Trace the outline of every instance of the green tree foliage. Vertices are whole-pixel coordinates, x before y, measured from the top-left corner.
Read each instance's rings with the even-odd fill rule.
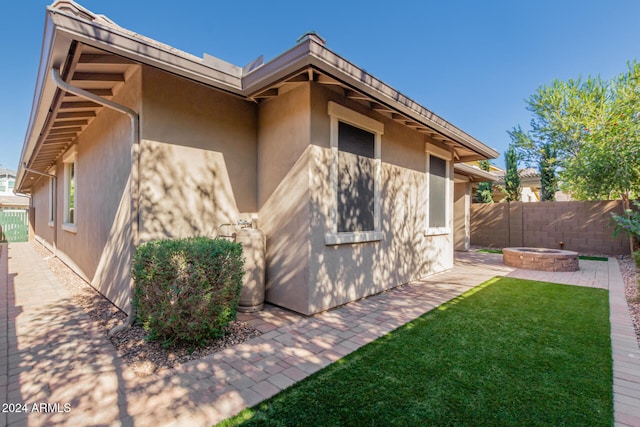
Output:
[[[563,180],[569,182],[576,197],[589,200],[602,199],[623,199],[625,209],[629,209],[629,200],[640,191],[640,119],[638,115],[640,108],[640,64],[634,63],[629,65],[628,71],[609,83],[606,95],[600,104],[593,106],[591,116],[583,125],[581,151],[576,155],[566,160]]]
[[[512,201],[520,201],[520,193],[521,187],[520,178],[518,172],[518,156],[514,147],[511,143],[505,154],[506,169],[505,182],[503,190],[506,194],[505,201],[509,202]]]
[[[517,151],[525,161],[537,161],[544,180],[549,178],[549,186],[553,187],[556,175],[561,182],[564,190],[570,192],[574,198],[588,200],[621,198],[624,202],[625,209],[629,209],[629,201],[640,189],[640,78],[640,65],[634,62],[629,64],[627,72],[608,82],[596,77],[589,77],[585,80],[573,79],[566,81],[554,80],[550,85],[540,87],[527,101],[527,109],[532,112],[531,130],[525,133],[519,126],[508,132]]]
[[[541,192],[540,197],[541,201],[555,201],[555,194],[558,190],[558,183],[556,175],[555,164],[556,159],[553,147],[549,144],[545,144],[542,148],[542,150],[538,165],[541,178]]]
[[[479,182],[476,197],[477,202],[482,203],[493,203],[492,184],[491,182]],[[480,160],[479,165],[480,169],[486,171],[490,171],[490,164],[488,160]]]

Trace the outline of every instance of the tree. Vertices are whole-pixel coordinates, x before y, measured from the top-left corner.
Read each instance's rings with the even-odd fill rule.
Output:
[[[518,172],[518,157],[514,146],[510,144],[505,154],[506,169],[504,191],[506,195],[505,199],[507,202],[520,200],[520,195],[521,187],[520,178]]]
[[[492,184],[491,182],[479,182],[476,196],[476,200],[480,203],[493,203]],[[488,160],[482,160],[478,162],[480,169],[486,171],[490,171],[490,164]]]
[[[548,86],[541,86],[527,101],[527,109],[532,112],[531,130],[525,133],[519,126],[508,132],[517,151],[525,161],[537,161],[541,174],[549,172],[551,186],[560,179],[564,190],[569,191],[574,198],[586,200],[622,198],[625,208],[629,209],[629,200],[640,192],[640,126],[638,113],[640,109],[640,65],[634,62],[629,64],[627,72],[606,83],[598,77],[589,77],[585,80],[571,79],[565,82],[556,79]]]
[[[590,200],[605,199],[622,199],[625,210],[630,208],[630,200],[640,191],[640,119],[638,115],[640,108],[640,64],[635,63],[629,64],[628,71],[610,82],[606,99],[598,108],[589,122],[584,123],[583,142],[579,154],[565,161],[565,170],[562,178],[571,184],[577,198]]]
[[[555,194],[558,190],[557,168],[558,160],[556,153],[556,149],[554,145],[542,139],[534,139],[535,135],[524,132],[519,126],[507,132],[511,138],[514,148],[518,154],[519,158],[523,159],[527,164],[536,163],[541,177],[541,201],[546,201],[555,200]]]
[[[540,174],[541,187],[540,198],[541,201],[555,201],[555,194],[558,190],[558,183],[556,175],[555,162],[556,160],[553,148],[550,143],[543,145],[541,155],[539,160],[538,167]]]

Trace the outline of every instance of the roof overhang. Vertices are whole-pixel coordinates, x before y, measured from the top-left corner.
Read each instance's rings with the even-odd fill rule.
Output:
[[[345,96],[366,106],[433,139],[453,148],[456,155],[456,161],[461,162],[497,158],[499,153],[427,109],[325,47],[316,37],[307,37],[299,44],[271,61],[243,76],[243,94],[252,99],[259,99],[263,97],[278,96],[274,87],[283,82],[292,81],[314,81],[318,83],[339,86],[343,89]]]
[[[100,107],[79,99],[74,99],[57,88],[51,77],[51,69],[58,68],[66,81],[109,97],[121,86],[132,66],[145,64],[256,102],[278,95],[284,88],[310,81],[339,88],[345,96],[370,108],[451,148],[457,162],[496,158],[499,153],[325,47],[323,41],[317,37],[304,37],[297,45],[265,64],[258,63],[242,68],[207,55],[200,58],[130,31],[118,26],[104,16],[95,14],[72,1],[60,0],[47,8],[43,45],[31,112],[16,179],[16,189],[22,192],[30,192],[30,181],[36,181],[37,175],[29,175],[24,166],[44,172],[99,112]],[[53,126],[64,119],[70,123]]]

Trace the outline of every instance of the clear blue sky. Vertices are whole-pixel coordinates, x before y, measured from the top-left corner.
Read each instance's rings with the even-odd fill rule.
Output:
[[[625,71],[629,60],[640,58],[640,0],[546,0],[370,1],[191,1],[79,0],[80,4],[97,13],[105,14],[121,26],[198,56],[206,52],[237,65],[244,65],[263,53],[267,61],[293,46],[297,38],[312,29],[326,39],[329,48],[501,153],[505,151],[510,141],[506,131],[519,124],[527,130],[530,118],[524,102],[538,87],[552,80],[599,74],[607,80]],[[17,168],[31,108],[36,75],[39,63],[46,5],[52,0],[14,0],[4,2],[0,39],[4,59],[0,72],[0,118],[0,164],[5,167]],[[502,155],[495,164],[504,167]]]

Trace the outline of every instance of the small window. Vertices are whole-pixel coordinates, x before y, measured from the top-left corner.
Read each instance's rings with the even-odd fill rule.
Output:
[[[427,168],[427,206],[427,235],[447,234],[450,232],[449,215],[450,210],[449,207],[450,200],[449,189],[449,160],[429,153]]]
[[[48,205],[48,226],[54,226],[55,204],[55,196],[56,198],[55,189],[55,181],[53,178],[49,178],[48,187],[49,204]],[[48,171],[51,175],[55,175],[55,170]]]
[[[77,217],[76,213],[77,201],[77,163],[75,149],[65,155],[63,159],[64,167],[64,221],[63,228],[67,231],[76,232]]]
[[[430,161],[429,168],[429,228],[437,228],[446,227],[446,204],[447,198],[446,193],[447,187],[446,179],[447,181],[446,170],[447,163],[445,160],[435,156],[429,156]]]

